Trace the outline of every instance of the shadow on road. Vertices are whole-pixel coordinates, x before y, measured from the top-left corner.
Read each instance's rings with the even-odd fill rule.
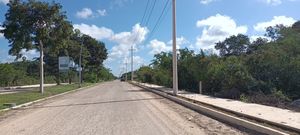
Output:
[[[146,90],[140,89],[136,90],[127,90],[124,92],[144,92],[151,93],[151,92]]]
[[[32,109],[47,108],[54,108],[63,107],[78,106],[96,105],[105,104],[119,103],[130,102],[144,101],[155,100],[160,100],[164,98],[145,98],[143,99],[136,99],[120,100],[105,101],[99,102],[86,103],[70,104],[62,105],[46,106],[34,106],[26,108],[19,108],[14,110],[25,110]]]

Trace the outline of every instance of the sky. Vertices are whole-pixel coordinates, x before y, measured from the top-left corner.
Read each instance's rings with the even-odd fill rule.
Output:
[[[63,6],[62,10],[66,12],[68,19],[72,22],[74,29],[78,29],[83,33],[91,36],[100,41],[104,42],[108,51],[108,58],[104,63],[105,67],[110,68],[117,77],[126,70],[125,65],[130,62],[130,49],[133,45],[134,63],[134,70],[143,65],[147,65],[151,63],[154,55],[163,51],[166,52],[172,50],[172,25],[171,0],[140,0],[54,0]],[[214,51],[214,46],[216,42],[221,41],[232,35],[243,34],[248,35],[252,41],[259,37],[263,37],[266,27],[278,24],[282,24],[286,26],[290,26],[295,22],[300,19],[299,9],[300,5],[300,0],[176,0],[177,10],[176,8],[177,38],[177,48],[187,48],[193,50],[197,53],[202,49]],[[12,62],[15,57],[8,55],[9,45],[8,41],[0,34],[0,62]],[[5,4],[10,0],[0,0],[0,25],[5,19],[5,14],[8,8]],[[29,59],[40,56],[38,52],[34,50],[26,51],[22,49],[22,53]],[[130,64],[128,64],[128,72],[130,69]]]

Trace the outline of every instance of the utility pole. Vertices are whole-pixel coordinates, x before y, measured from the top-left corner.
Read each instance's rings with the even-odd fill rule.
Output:
[[[43,44],[41,40],[39,40],[40,48],[40,90],[41,94],[44,94],[44,75],[43,60],[43,54],[44,56],[43,51]]]
[[[79,60],[79,87],[81,87],[82,79],[82,64],[81,66],[82,62],[82,50],[83,42],[81,41],[80,55]]]
[[[131,45],[131,50],[130,48],[131,52],[131,81],[133,81],[133,45]]]
[[[127,57],[126,60],[125,65],[126,63],[125,70],[125,81],[127,81],[127,66],[128,62],[127,61]]]
[[[178,82],[177,65],[177,57],[176,40],[176,0],[172,0],[172,16],[173,16],[172,20],[173,26],[172,24],[173,34],[172,32],[173,40],[173,94],[176,95],[178,94]]]

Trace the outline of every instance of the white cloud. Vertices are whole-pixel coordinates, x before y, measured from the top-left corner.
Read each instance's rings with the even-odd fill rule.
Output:
[[[280,5],[282,2],[282,0],[260,0],[262,1],[266,3],[266,4],[273,5],[273,6]]]
[[[260,1],[265,3],[269,5],[276,6],[282,4],[284,2],[290,2],[299,1],[297,0],[260,0]]]
[[[127,57],[125,57],[120,64],[123,64],[121,63],[126,64],[127,62],[127,65],[130,61],[131,60]]]
[[[111,0],[111,4],[110,2],[111,6],[110,8],[117,7],[121,7],[125,6],[125,4],[129,2],[133,2],[133,0]]]
[[[99,27],[95,25],[89,25],[85,24],[81,23],[83,24],[75,24],[73,25],[75,29],[79,29],[82,33],[89,35],[94,38],[101,40],[106,39],[111,41],[117,43],[117,45],[113,46],[109,54],[109,59],[107,60],[112,60],[116,58],[122,58],[128,55],[131,46],[132,44],[134,48],[137,48],[137,45],[144,41],[147,33],[148,33],[148,29],[145,27],[141,27],[140,24],[137,24],[132,27],[132,31],[128,32],[122,32],[114,34],[114,33],[111,29],[104,27]]]
[[[144,64],[145,61],[142,57],[138,56],[133,56],[133,62],[134,64],[132,65],[136,66]],[[131,57],[125,57],[122,62],[123,64],[128,63],[129,64],[128,67],[130,66],[131,62]]]
[[[16,57],[15,56],[7,55],[5,57],[1,57],[0,55],[0,62],[3,63],[9,63],[14,62]]]
[[[190,43],[187,39],[182,36],[181,37],[177,37],[176,40],[177,49],[180,49],[180,45],[181,46],[185,44],[189,44]],[[171,40],[167,43],[171,45],[173,44],[173,40]]]
[[[0,33],[0,38],[4,37],[3,36],[3,33]],[[0,30],[3,30],[4,28],[0,26]],[[0,24],[1,26],[1,22]]]
[[[166,43],[162,41],[160,41],[156,39],[152,40],[151,40],[149,45],[147,46],[151,48],[150,54],[157,54],[161,52],[167,52],[172,51],[172,48],[173,40],[171,40]],[[191,43],[188,40],[182,36],[181,37],[177,37],[176,40],[176,48],[179,49],[183,45]]]
[[[151,49],[150,54],[157,54],[161,52],[167,52],[172,50],[172,46],[168,45],[167,45],[163,42],[156,39],[152,40],[151,39],[149,46],[152,50]]]
[[[122,73],[125,73],[126,71],[126,62],[127,64],[127,72],[131,72],[131,57],[126,57],[124,58],[120,61],[118,63],[119,67],[119,71]],[[133,56],[133,69],[134,71],[138,69],[142,66],[145,65],[145,61],[142,57],[138,56]]]
[[[98,10],[97,11],[100,16],[106,16],[107,15],[107,11],[105,9],[101,10],[100,9]]]
[[[83,33],[89,35],[92,37],[97,39],[100,40],[104,39],[108,39],[112,37],[114,33],[111,29],[104,27],[99,27],[95,25],[88,25],[83,23],[81,24],[75,24],[72,26],[76,29],[78,29]]]
[[[257,23],[254,27],[255,30],[259,32],[263,32],[265,31],[267,27],[271,26],[275,26],[281,24],[285,26],[290,26],[296,22],[296,20],[291,17],[281,16],[274,16],[272,20],[270,21]]]
[[[32,60],[34,58],[39,57],[40,54],[38,53],[40,52],[35,49],[26,51],[26,49],[22,49],[20,53],[24,56],[22,57],[24,57],[28,60]]]
[[[8,55],[8,50],[4,49],[6,50],[0,50],[0,63],[10,63],[15,61],[16,57],[17,56]],[[26,51],[26,49],[22,49],[20,52],[20,54],[24,55],[21,57],[25,57],[27,61],[28,60],[33,60],[35,58],[39,57],[39,51],[38,51],[35,49]],[[22,61],[22,59],[18,59],[17,61]]]
[[[197,37],[196,47],[199,48],[205,49],[209,49],[214,48],[215,44],[216,43],[220,41],[224,40],[228,37],[232,35],[242,34],[246,34],[248,28],[246,27],[248,26],[237,26],[236,22],[231,18],[228,16],[217,14],[218,15],[208,17],[208,18],[201,20],[197,21],[197,24],[196,24],[198,28],[203,28],[202,33],[202,34]]]
[[[215,0],[200,0],[200,3],[203,4],[208,4],[214,1],[217,1]]]
[[[5,4],[9,3],[9,0],[0,0],[0,4],[3,3],[1,4]]]
[[[140,43],[145,40],[145,37],[148,32],[148,29],[145,27],[141,27],[140,24],[137,24],[132,27],[132,31],[130,32],[123,32],[115,34],[111,39],[111,40],[116,42],[120,44],[128,44],[132,45],[131,44],[135,45]]]
[[[148,29],[145,27],[141,27],[140,24],[135,24],[137,25],[134,25],[131,32],[124,32],[118,33],[114,35],[110,38],[110,40],[117,43],[117,45],[113,47],[112,46],[111,52],[109,55],[110,59],[120,58],[125,57],[129,54],[129,49],[130,49],[132,45],[134,49],[139,47],[137,45],[143,42],[148,32]]]
[[[133,60],[135,64],[133,65],[140,66],[138,65],[142,65],[146,62],[145,61],[142,57],[138,56],[133,56]]]
[[[76,15],[78,18],[86,19],[92,17],[93,15],[93,11],[89,8],[83,8],[82,10],[77,12]]]
[[[83,8],[82,10],[77,12],[76,15],[78,18],[86,19],[91,18],[93,18],[101,16],[106,16],[107,14],[107,13],[106,9],[98,9],[95,14],[92,9],[88,8]]]

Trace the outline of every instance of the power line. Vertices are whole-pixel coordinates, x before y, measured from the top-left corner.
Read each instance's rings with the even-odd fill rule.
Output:
[[[153,28],[152,31],[151,30],[148,38],[146,39],[149,39],[145,41],[147,41],[151,38],[160,24],[164,19],[166,15],[167,14],[164,14],[166,10],[167,9],[169,12],[170,8],[170,5],[169,8],[168,6],[170,1],[171,0],[167,0],[167,1],[164,6],[162,11]],[[158,0],[155,0],[153,4],[152,4],[150,8],[151,8],[149,15],[145,24],[145,26],[147,26],[149,22],[151,17],[152,17],[153,11],[156,4],[156,1]],[[145,17],[147,16],[147,12],[149,8],[149,1],[151,0],[148,0],[146,6],[142,19],[141,23],[141,27],[144,22]],[[137,34],[139,33],[139,29],[138,32],[135,36],[133,44],[134,43],[137,41],[137,36],[138,36]],[[168,7],[168,10],[167,8]]]
[[[141,24],[139,25],[142,25],[146,16],[148,9],[150,0],[147,0],[147,2],[146,7],[141,20]],[[131,80],[133,80],[133,70],[132,72],[133,68],[133,45],[131,45],[131,50],[130,48],[131,52]],[[136,35],[135,36],[133,44],[134,43],[137,41],[137,34],[138,34],[140,30],[138,28],[138,31]],[[126,73],[127,71],[127,58],[126,60]],[[126,82],[127,80],[127,72],[126,74]],[[149,13],[152,14],[152,13],[153,12]],[[152,9],[153,11],[153,6]],[[155,6],[155,3],[154,4]]]
[[[147,26],[152,15],[154,7],[155,7],[156,3],[157,0],[155,0],[153,5],[152,6],[151,11],[150,9],[150,13],[146,22],[145,26]]]
[[[164,18],[164,14],[168,5],[168,4],[170,0],[166,0],[168,1],[166,2],[160,15],[155,24],[155,25],[152,30],[150,34],[151,36],[149,37],[152,37],[153,34],[163,18]],[[154,8],[155,8],[156,2],[158,0],[155,0],[153,4],[152,5],[149,15],[146,21],[145,26],[147,26],[152,16]],[[131,52],[131,79],[133,82],[133,45],[131,45],[131,50],[130,48]],[[147,12],[149,8],[149,0],[148,0],[146,6],[142,19],[141,24],[141,26],[144,22],[144,20],[147,15]],[[137,40],[137,36],[138,36],[137,34],[139,33],[140,29],[138,29],[138,33],[135,35],[134,42],[133,42],[134,44]]]
[[[151,0],[148,0],[146,6],[143,16],[141,22],[140,26],[142,26],[143,22],[144,22],[145,16],[146,16],[149,5],[149,1]],[[136,35],[135,36],[133,44],[134,43],[137,41],[137,35],[138,37],[137,33],[138,34],[140,30],[139,28]],[[155,4],[155,3],[154,2],[154,4]],[[152,13],[151,12],[151,14],[152,14]],[[148,18],[148,20],[149,20],[149,19]]]
[[[151,0],[147,0],[147,2],[145,10],[141,21],[141,26],[143,24],[144,20],[145,17],[149,6],[149,1]]]
[[[165,14],[164,14],[168,5],[168,4],[170,1],[171,0],[167,0],[167,1],[164,6],[162,11],[155,24],[151,32],[149,37],[153,37],[152,36],[153,34],[159,25],[162,19],[164,19],[165,15],[164,17]],[[137,35],[138,37],[137,33],[138,35],[140,30],[139,28],[135,36],[133,44],[131,45],[131,50],[130,48],[131,52],[131,81],[133,81],[133,45],[137,40]],[[158,0],[155,0],[153,4],[152,5],[149,15],[146,21],[145,26],[147,26],[152,16],[154,8],[155,8],[156,2]],[[149,5],[149,0],[148,0],[146,6],[142,19],[141,24],[141,26],[144,22],[145,17],[146,17]],[[127,62],[126,64],[126,71],[127,69]],[[175,43],[176,45],[176,40]],[[126,78],[127,80],[127,75]],[[149,39],[151,38],[147,38]]]
[[[165,17],[166,14],[164,14],[166,10],[166,9],[169,4],[170,0],[168,0],[165,4],[163,9],[157,21],[156,22],[156,23],[149,35],[150,36],[146,39],[149,39],[145,41],[147,41],[152,37],[158,27]],[[168,6],[170,7],[168,9],[167,8],[168,12],[171,6]]]

